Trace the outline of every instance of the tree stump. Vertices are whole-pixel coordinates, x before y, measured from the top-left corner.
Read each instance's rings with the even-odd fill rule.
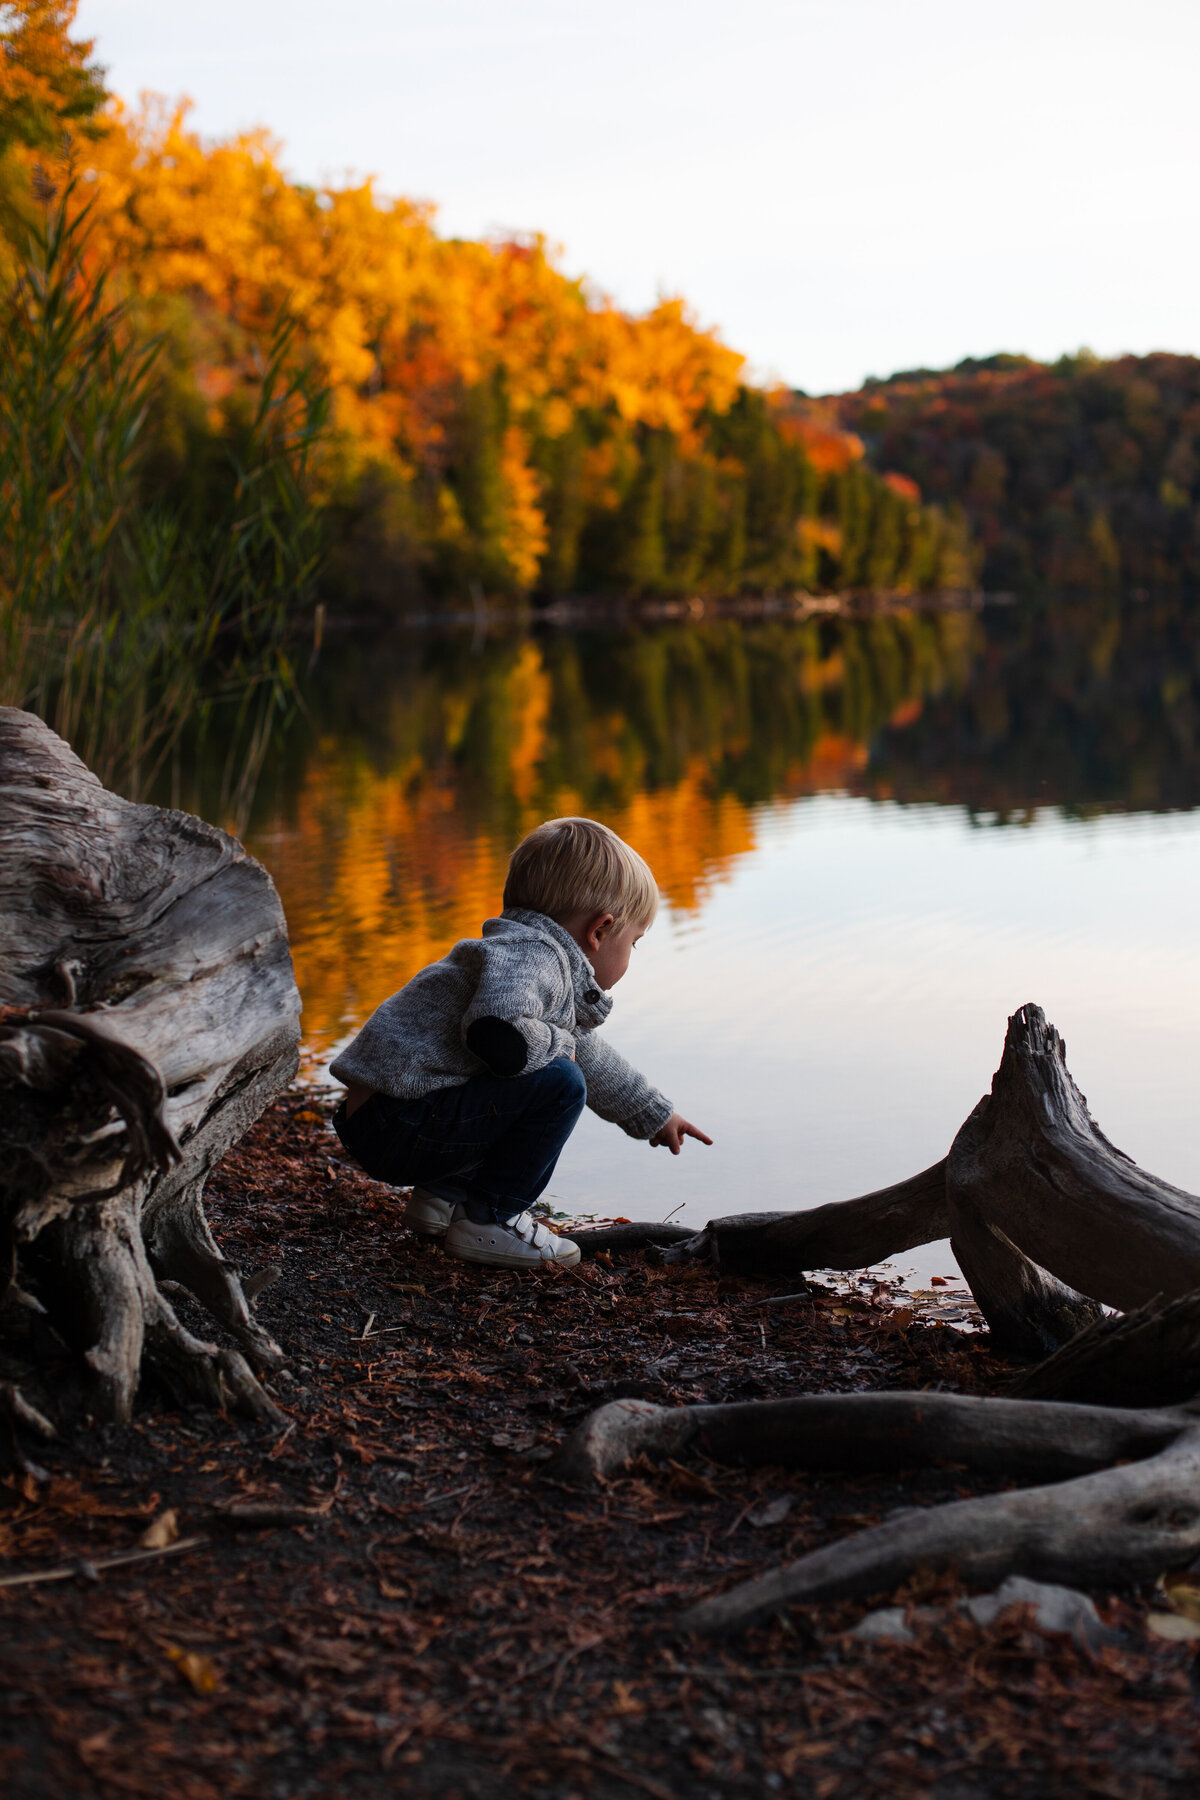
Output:
[[[226,833],[186,814],[128,802],[106,790],[63,741],[32,714],[6,707],[0,710],[0,1294],[0,1329],[40,1312],[83,1361],[93,1413],[120,1422],[129,1418],[145,1358],[174,1390],[276,1419],[280,1416],[255,1376],[280,1368],[283,1353],[252,1315],[237,1271],[220,1255],[201,1200],[208,1173],[296,1072],[299,1006],[283,913],[269,875]],[[189,1291],[241,1348],[221,1350],[184,1328],[166,1290],[172,1282]]]
[[[1145,1171],[1111,1143],[1097,1125],[1067,1067],[1065,1043],[1037,1005],[1026,1005],[1009,1019],[1002,1059],[990,1089],[957,1133],[946,1165],[952,1242],[967,1219],[976,1233],[999,1233],[1028,1260],[1091,1299],[1123,1310],[1144,1305],[1159,1295],[1171,1300],[1200,1287],[1200,1199]],[[990,1257],[982,1244],[968,1248],[968,1258],[983,1266]],[[984,1297],[975,1296],[988,1317]]]

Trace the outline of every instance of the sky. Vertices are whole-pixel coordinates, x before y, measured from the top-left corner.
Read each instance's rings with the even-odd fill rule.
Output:
[[[663,294],[684,294],[699,319],[748,356],[752,374],[820,393],[856,388],[865,377],[1014,349],[1045,359],[1086,346],[1097,353],[1200,350],[1200,111],[1194,99],[1200,40],[1198,0],[737,0],[338,0],[206,0],[202,8],[148,0],[82,0],[78,20],[119,94],[189,95],[196,128],[213,137],[264,124],[282,141],[288,173],[312,184],[372,173],[384,191],[436,202],[440,229],[461,236],[540,231],[561,248],[564,265],[636,311]]]

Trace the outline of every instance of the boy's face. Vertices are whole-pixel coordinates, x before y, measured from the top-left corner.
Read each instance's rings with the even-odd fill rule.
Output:
[[[593,967],[598,985],[606,991],[612,988],[623,976],[628,969],[633,948],[647,928],[643,922],[626,922],[618,926],[613,923],[612,916],[601,914],[589,922],[583,947]]]

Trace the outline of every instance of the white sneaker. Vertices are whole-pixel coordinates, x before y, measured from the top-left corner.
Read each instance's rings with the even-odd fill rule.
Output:
[[[552,1263],[570,1267],[580,1262],[580,1248],[572,1240],[551,1233],[528,1213],[523,1213],[507,1225],[497,1222],[477,1224],[465,1216],[456,1218],[446,1234],[445,1247],[447,1253],[463,1260],[497,1267],[518,1268],[537,1267]]]
[[[454,1220],[465,1216],[465,1210],[461,1204],[453,1203],[419,1186],[414,1188],[405,1204],[404,1221],[417,1235],[431,1239],[443,1238]]]

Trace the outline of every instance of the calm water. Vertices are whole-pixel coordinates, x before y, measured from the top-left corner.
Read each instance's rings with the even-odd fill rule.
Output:
[[[551,1186],[561,1208],[700,1222],[718,1211],[809,1206],[895,1181],[938,1158],[992,1077],[1009,1012],[1037,1000],[1066,1036],[1071,1066],[1108,1135],[1163,1177],[1200,1191],[1200,944],[1196,928],[1200,844],[1200,620],[1062,605],[1053,611],[742,625],[718,623],[476,640],[455,633],[339,648],[312,676],[309,719],[272,753],[246,838],[276,878],[290,922],[311,1071],[317,1072],[377,1002],[498,907],[506,853],[522,831],[549,814],[585,811],[612,823],[654,866],[667,902],[618,991],[608,1033],[717,1143],[670,1159],[586,1115]],[[941,1267],[942,1251],[906,1266]]]

